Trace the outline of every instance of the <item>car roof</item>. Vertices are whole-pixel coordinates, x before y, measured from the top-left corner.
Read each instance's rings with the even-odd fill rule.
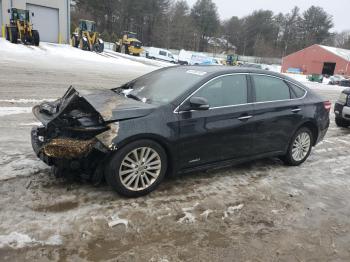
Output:
[[[293,82],[297,82],[295,80],[289,77],[279,73],[271,71],[260,69],[249,67],[233,67],[218,65],[219,66],[213,65],[197,65],[192,66],[179,66],[171,67],[175,70],[183,71],[192,70],[200,72],[205,72],[208,76],[215,75],[227,74],[240,73],[249,73],[262,74],[274,76],[288,80]]]

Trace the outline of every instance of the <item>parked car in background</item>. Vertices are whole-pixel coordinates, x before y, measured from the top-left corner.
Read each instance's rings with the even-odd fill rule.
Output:
[[[328,84],[331,85],[338,85],[341,83],[339,82],[345,79],[343,76],[339,75],[333,75],[335,76],[331,76],[329,79],[329,80]]]
[[[334,110],[335,116],[335,121],[338,127],[346,127],[350,126],[350,88],[346,88],[348,89],[343,90],[335,104]]]
[[[193,53],[189,51],[187,51],[183,49],[181,50],[180,51],[178,57],[178,63],[181,65],[188,65],[190,64]]]
[[[308,75],[307,78],[309,81],[314,82],[322,83],[323,81],[323,75],[319,74],[311,74],[313,75]]]
[[[339,85],[342,86],[346,87],[350,87],[350,79],[344,79],[340,81]]]
[[[105,177],[108,183],[120,194],[131,197],[144,195],[154,190],[161,182],[166,174],[179,173],[230,165],[255,159],[278,156],[288,165],[296,166],[302,164],[308,157],[313,146],[322,140],[326,133],[329,125],[330,102],[325,100],[300,83],[283,75],[269,71],[245,68],[214,66],[178,66],[159,69],[114,89],[78,90],[71,87],[63,97],[53,102],[45,102],[32,108],[34,114],[44,125],[32,129],[32,143],[35,153],[46,163],[65,173],[72,169],[93,179]]]
[[[222,63],[220,63],[220,59],[212,57],[210,57],[205,54],[194,52],[187,51],[185,50],[181,50],[178,56],[178,63],[181,65],[222,65]]]
[[[150,47],[146,52],[146,57],[152,59],[160,60],[168,62],[175,63],[177,62],[174,57],[172,53],[169,51],[164,49],[152,47]]]

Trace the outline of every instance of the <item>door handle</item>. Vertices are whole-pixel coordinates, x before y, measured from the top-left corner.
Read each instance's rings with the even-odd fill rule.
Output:
[[[302,110],[300,108],[296,108],[292,110],[291,111],[291,112],[296,113],[300,112]]]
[[[242,121],[247,120],[248,120],[254,116],[250,115],[247,115],[249,116],[243,116],[238,118],[238,120]]]

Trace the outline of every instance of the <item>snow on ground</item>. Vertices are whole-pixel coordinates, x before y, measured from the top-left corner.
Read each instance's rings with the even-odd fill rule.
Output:
[[[70,60],[79,60],[79,62],[88,63],[107,63],[116,65],[131,66],[136,66],[141,67],[146,65],[120,57],[112,57],[104,56],[103,53],[99,54],[94,52],[84,51],[77,48],[74,48],[69,45],[48,43],[41,42],[39,47],[33,46],[27,46],[20,44],[13,44],[7,41],[3,38],[0,38],[0,59],[13,60],[21,59],[24,60],[34,60],[55,63],[59,64],[67,59]]]
[[[0,103],[4,103],[19,104],[28,104],[35,103],[35,104],[44,102],[45,101],[51,102],[56,100],[54,99],[27,99],[21,98],[19,99],[0,99]]]
[[[17,114],[30,113],[32,112],[32,108],[30,107],[0,107],[0,117],[2,116],[13,115]]]
[[[18,249],[30,246],[32,247],[35,246],[45,246],[50,245],[54,246],[62,244],[62,240],[60,236],[58,235],[54,235],[49,238],[45,241],[40,241],[30,237],[28,235],[16,232],[11,232],[10,234],[6,235],[0,235],[0,248],[10,247],[14,249]]]

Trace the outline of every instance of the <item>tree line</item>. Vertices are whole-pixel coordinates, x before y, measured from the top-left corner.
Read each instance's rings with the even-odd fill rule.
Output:
[[[147,46],[154,46],[171,49],[183,49],[197,51],[223,52],[231,53],[234,45],[236,53],[242,55],[268,57],[280,57],[284,56],[313,44],[323,44],[350,49],[350,31],[338,33],[330,32],[333,27],[333,17],[320,7],[312,6],[303,12],[297,7],[285,14],[281,13],[276,14],[269,10],[256,10],[249,15],[241,18],[234,16],[227,20],[220,19],[216,4],[211,0],[198,0],[191,8],[185,0],[77,0],[75,10],[72,14],[72,29],[76,26],[79,18],[90,19],[96,21],[98,29],[106,41],[116,41],[120,36],[121,32],[126,30],[136,32],[140,41]]]

